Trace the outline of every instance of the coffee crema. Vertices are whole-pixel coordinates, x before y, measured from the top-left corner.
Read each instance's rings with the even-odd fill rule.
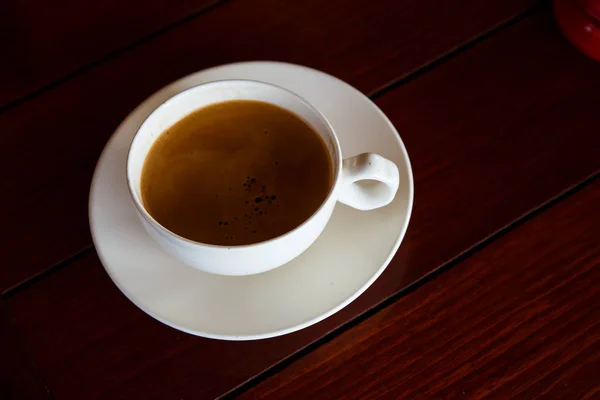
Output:
[[[141,191],[144,207],[157,222],[174,233],[191,240],[212,245],[245,245],[272,239],[293,229],[308,219],[325,200],[331,188],[333,176],[331,159],[325,143],[319,134],[295,114],[272,104],[251,100],[236,100],[209,105],[193,112],[162,133],[152,146],[144,162],[141,178]]]

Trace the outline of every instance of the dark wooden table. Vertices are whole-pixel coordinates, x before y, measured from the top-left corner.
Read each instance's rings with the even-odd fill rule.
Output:
[[[8,0],[0,3],[0,114],[2,187],[0,193],[3,226],[0,322],[0,399],[203,399],[224,397],[259,398],[519,398],[600,399],[600,152],[600,65],[580,54],[557,30],[549,2],[533,0],[471,1],[364,0],[298,1],[262,0],[100,1],[96,2]],[[146,97],[171,81],[195,71],[228,62],[259,59],[279,60],[311,66],[341,78],[371,97],[398,128],[410,154],[415,178],[415,205],[408,233],[392,263],[367,292],[343,310],[315,326],[282,337],[254,342],[223,342],[191,336],[162,325],[132,305],[109,280],[93,249],[87,221],[87,199],[92,170],[106,141],[123,118]]]

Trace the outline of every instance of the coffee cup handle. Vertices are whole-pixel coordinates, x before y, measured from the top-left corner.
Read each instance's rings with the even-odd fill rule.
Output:
[[[361,210],[371,210],[385,206],[393,201],[399,185],[399,172],[397,166],[389,160],[383,157],[373,153],[364,153],[343,160],[342,169],[342,182],[338,201],[351,207]]]

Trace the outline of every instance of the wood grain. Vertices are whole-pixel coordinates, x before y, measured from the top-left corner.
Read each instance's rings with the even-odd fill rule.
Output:
[[[365,92],[369,92],[416,69],[482,32],[529,8],[536,0],[515,0],[488,2],[469,0],[437,2],[435,13],[428,3],[415,0],[397,1],[350,0],[287,2],[272,0],[233,0],[190,22],[155,38],[0,115],[0,131],[15,133],[4,136],[6,152],[0,159],[0,169],[11,172],[3,180],[0,205],[7,215],[3,215],[3,225],[13,233],[5,245],[4,262],[12,268],[0,269],[0,291],[4,291],[90,245],[87,218],[87,197],[93,168],[102,148],[120,121],[143,99],[169,82],[189,73],[221,63],[252,59],[271,59],[301,63],[324,70],[346,80]]]
[[[7,400],[26,400],[51,399],[31,359],[20,338],[20,334],[12,322],[4,301],[0,302],[0,352],[1,356],[0,365],[0,399]]]
[[[276,399],[317,397],[321,399],[430,398],[590,399],[600,397],[600,290],[600,215],[597,211],[600,200],[600,180],[532,219],[460,264],[306,356],[245,394],[242,399],[272,398]]]
[[[161,29],[203,9],[215,2],[215,0],[187,0],[171,2],[164,0],[132,0],[128,1],[110,0],[93,2],[85,1],[63,0],[50,2],[27,0],[3,0],[0,4],[0,48],[3,60],[0,64],[0,108],[10,102],[16,100],[105,56],[137,41]]]
[[[58,399],[95,398],[213,398],[226,392],[280,361],[444,264],[482,240],[596,171],[600,168],[596,153],[599,138],[591,133],[600,129],[594,110],[600,99],[600,80],[596,64],[582,56],[556,33],[550,14],[544,12],[523,21],[415,80],[388,93],[377,101],[399,129],[411,155],[416,182],[415,208],[409,231],[398,253],[386,271],[367,292],[345,309],[313,327],[275,339],[246,343],[228,343],[192,337],[162,325],[145,315],[126,300],[107,277],[95,255],[90,254],[10,297],[9,304],[50,388]]]

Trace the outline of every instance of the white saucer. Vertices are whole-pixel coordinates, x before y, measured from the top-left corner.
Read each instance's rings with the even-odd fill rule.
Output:
[[[383,271],[397,250],[408,226],[413,200],[413,177],[407,153],[398,133],[383,113],[366,97],[351,86],[327,74],[308,68],[289,64],[269,62],[249,62],[226,65],[202,71],[174,82],[148,98],[123,121],[107,144],[97,165],[91,187],[89,209],[91,230],[98,255],[107,272],[121,291],[142,310],[163,323],[194,335],[229,340],[246,340],[272,337],[292,332],[314,324],[343,308],[365,291]],[[259,80],[288,88],[303,97],[323,113],[338,135],[344,157],[364,152],[376,152],[396,163],[400,171],[400,187],[393,203],[381,209],[364,212],[337,204],[332,217],[324,232],[308,250],[288,264],[263,274],[237,277],[219,276],[201,272],[180,263],[163,252],[146,233],[138,220],[126,186],[125,165],[128,147],[138,127],[151,111],[168,98],[185,89],[209,81],[234,78]]]

